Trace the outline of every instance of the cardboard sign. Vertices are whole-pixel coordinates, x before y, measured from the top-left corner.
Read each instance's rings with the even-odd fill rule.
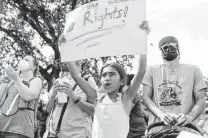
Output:
[[[145,0],[99,0],[81,6],[68,14],[66,19],[66,23],[64,31],[67,40],[66,43],[62,43],[60,47],[61,57],[61,61],[64,62],[97,57],[123,55],[144,54],[147,52],[146,43],[147,43],[146,36],[146,32],[139,27],[145,19],[146,5]]]

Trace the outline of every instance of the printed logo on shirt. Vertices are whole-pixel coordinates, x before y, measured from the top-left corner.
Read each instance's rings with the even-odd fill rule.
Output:
[[[181,100],[180,98],[182,94],[182,87],[178,85],[178,81],[164,81],[163,83],[159,85],[158,91],[159,97],[159,105],[164,108],[172,110],[176,107],[181,105]]]

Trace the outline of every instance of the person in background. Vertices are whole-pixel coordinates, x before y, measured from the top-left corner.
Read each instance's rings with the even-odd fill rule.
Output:
[[[42,138],[44,133],[45,133],[46,129],[46,121],[48,116],[48,112],[47,112],[46,108],[48,101],[48,92],[44,91],[43,91],[40,96],[37,112],[37,123],[38,121],[37,128],[37,136],[35,137],[40,138]]]
[[[203,79],[202,73],[198,67],[194,65],[182,64],[179,62],[180,58],[180,53],[178,40],[172,36],[168,36],[161,39],[159,43],[159,48],[161,51],[164,64],[158,65],[150,66],[147,71],[143,81],[144,95],[144,102],[147,107],[151,112],[148,124],[151,124],[158,121],[163,121],[167,125],[185,126],[185,125],[193,122],[202,112],[205,106],[204,95],[205,97],[205,90],[207,86]],[[154,132],[158,132],[161,130],[161,126],[153,129],[148,133]]]
[[[147,129],[147,124],[145,123],[143,111],[141,105],[140,91],[141,85],[139,89],[139,90],[133,100],[132,104],[132,108],[130,114],[130,121],[129,119],[130,127],[129,132],[127,138],[140,138],[145,135],[146,127]],[[131,84],[131,80],[132,80],[134,76],[135,75],[131,74],[129,76],[128,74],[127,81],[127,85],[126,83],[127,87],[125,88],[124,86],[124,89],[127,89]]]
[[[197,125],[203,129],[206,133],[206,134],[208,138],[208,101],[206,101],[206,106],[202,115],[200,116],[198,120]]]
[[[204,110],[200,116],[194,121],[194,125],[195,124],[201,128],[203,129],[203,128],[205,124],[208,119],[208,117],[206,113],[206,109],[208,109],[205,107],[208,107],[208,101],[206,100],[206,96],[205,99],[205,106]],[[206,83],[207,85],[207,83],[206,79],[204,79]],[[208,87],[206,90],[207,93],[208,89]]]
[[[207,101],[207,105],[205,109],[206,119],[207,119],[205,123],[204,124],[203,129],[206,133],[208,137],[208,103]]]
[[[35,129],[34,127],[35,125],[35,109],[36,111],[39,96],[42,86],[42,80],[38,77],[36,77],[38,70],[38,64],[36,60],[36,59],[29,55],[28,55],[18,62],[18,70],[16,71],[9,66],[5,66],[4,68],[7,76],[11,81],[10,83],[5,81],[1,85],[5,83],[9,83],[7,87],[7,89],[8,90],[2,91],[0,99],[0,137],[3,138],[33,138]]]
[[[45,138],[46,136],[51,138],[55,137],[62,138],[80,138],[84,137],[86,138],[90,138],[92,133],[92,118],[94,114],[94,105],[92,104],[92,100],[85,94],[79,86],[77,86],[75,82],[71,76],[67,68],[64,64],[62,64],[62,68],[58,79],[54,81],[54,84],[49,93],[49,106],[52,106],[50,115],[48,121],[47,130],[48,130],[44,135]],[[60,126],[60,131],[56,132],[63,107],[66,102],[66,106],[67,104]],[[81,68],[83,63],[81,60],[75,62],[77,69],[77,70],[81,75]],[[94,82],[96,81],[92,82],[94,78],[88,77],[87,81],[85,82],[92,86],[96,86]]]
[[[141,107],[143,115],[146,125],[148,124],[149,115],[149,111],[147,107],[145,106],[143,98],[143,86],[141,83],[141,86],[139,90],[139,92],[141,103]]]

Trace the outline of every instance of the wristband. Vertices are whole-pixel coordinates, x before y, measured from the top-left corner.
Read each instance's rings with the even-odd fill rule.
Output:
[[[77,104],[81,99],[81,97],[78,97],[74,102],[74,104]]]

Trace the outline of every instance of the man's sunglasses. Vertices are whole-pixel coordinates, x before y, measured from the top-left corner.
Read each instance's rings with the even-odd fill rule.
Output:
[[[168,48],[169,47],[171,46],[177,49],[178,47],[179,46],[175,43],[168,43],[170,44],[166,44],[161,47],[162,52],[163,51],[166,51]]]

